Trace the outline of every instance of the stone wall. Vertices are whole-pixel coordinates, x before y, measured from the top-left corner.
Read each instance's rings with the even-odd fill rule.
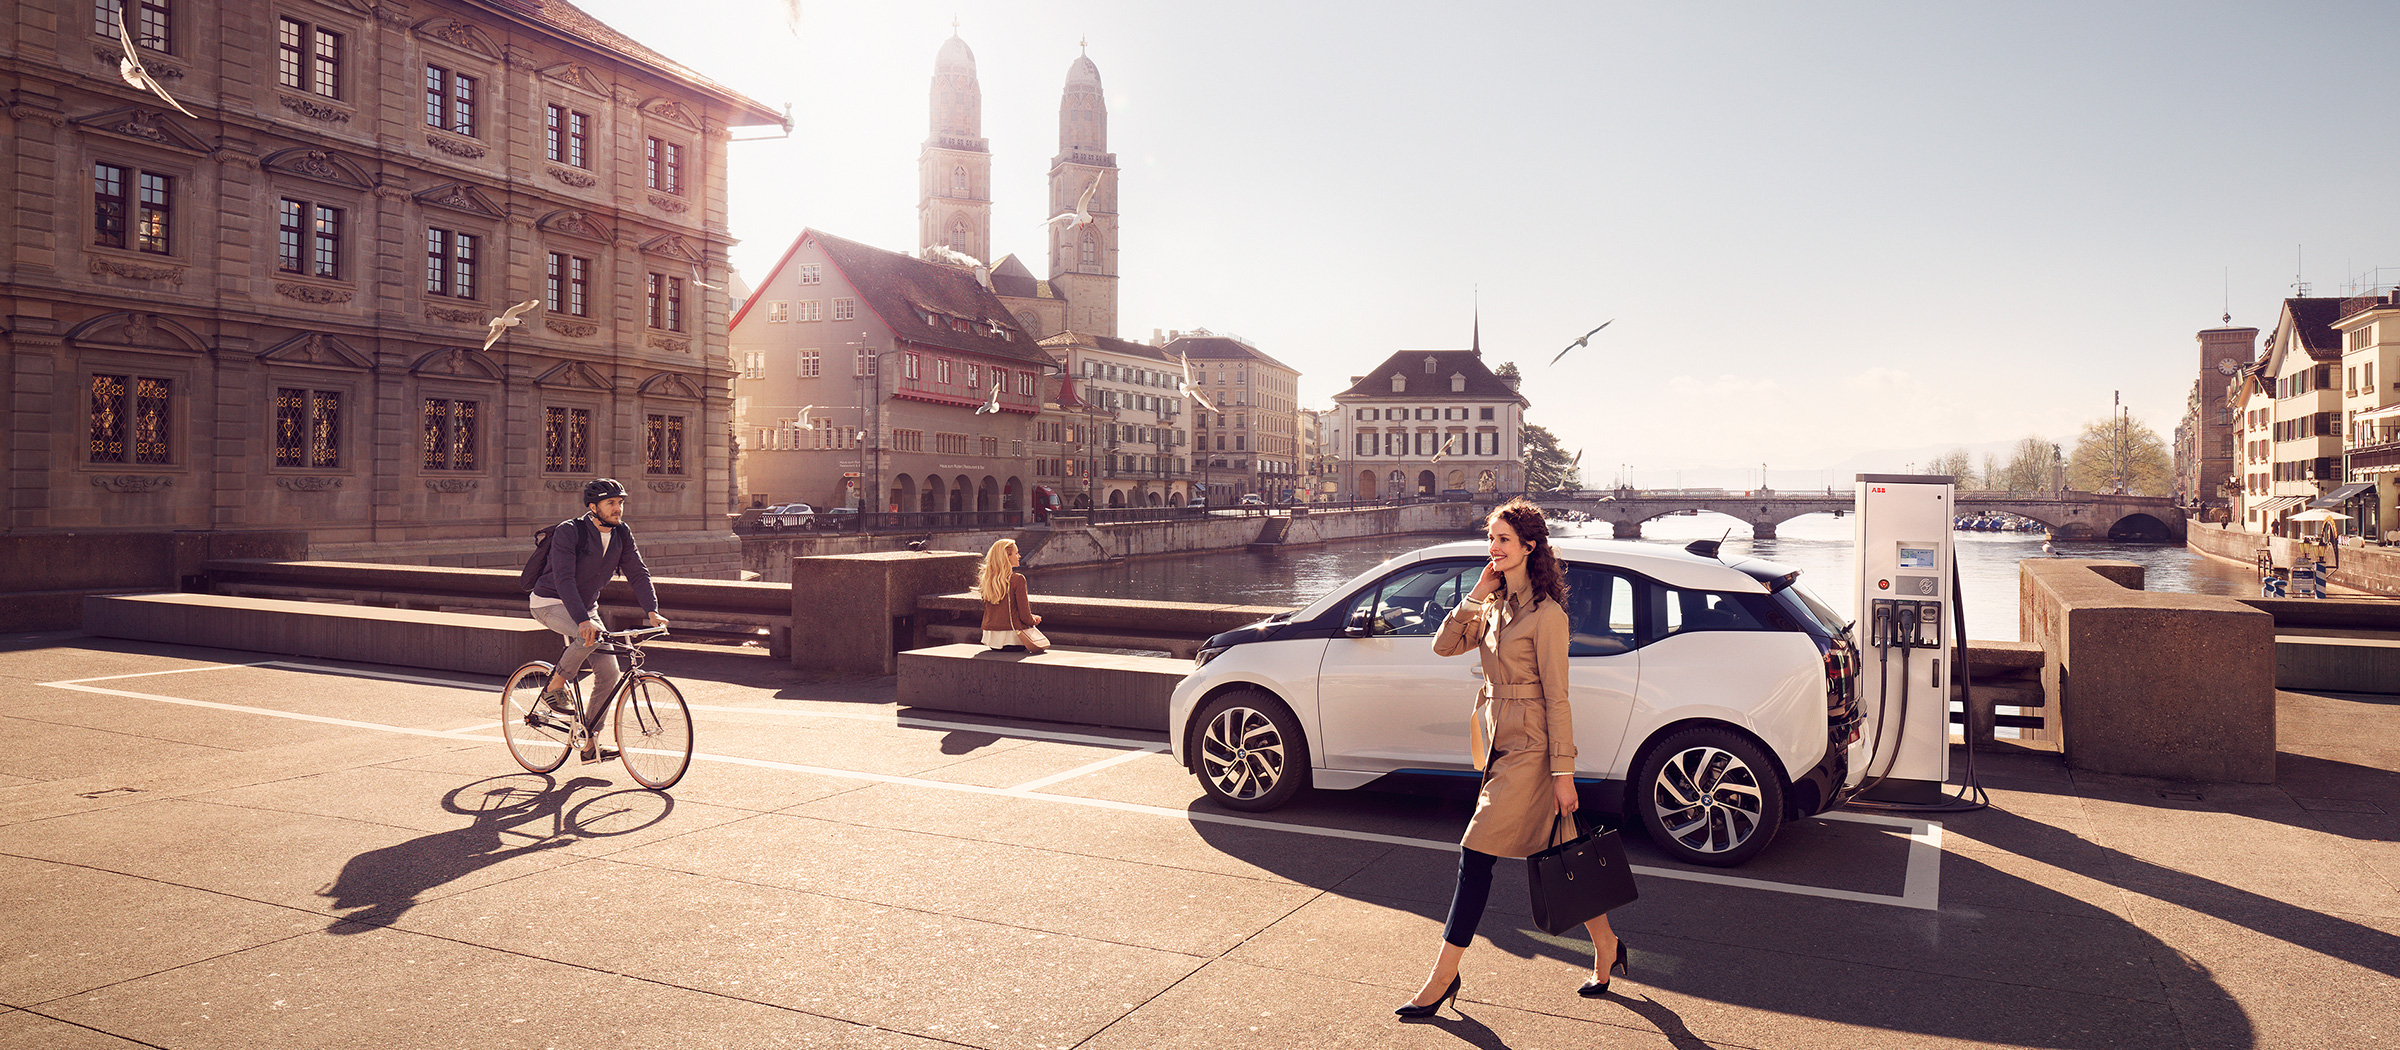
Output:
[[[185,577],[197,574],[208,560],[220,558],[289,558],[303,555],[307,535],[294,531],[269,532],[212,532],[16,533],[0,539],[0,631],[70,629],[80,626],[85,595],[147,591],[177,591]]]
[[[2289,568],[2303,546],[2312,551],[2328,550],[2318,545],[2304,545],[2295,540],[2236,529],[2223,525],[2192,523],[2187,534],[2186,547],[2204,555],[2245,565],[2254,565],[2258,549],[2270,549],[2274,566]],[[2400,548],[2344,545],[2330,555],[2336,563],[2327,581],[2334,588],[2381,595],[2400,596]]]

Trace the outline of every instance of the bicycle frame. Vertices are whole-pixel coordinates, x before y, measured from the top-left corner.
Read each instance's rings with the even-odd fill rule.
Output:
[[[666,635],[668,628],[660,626],[600,633],[601,641],[593,647],[591,655],[605,655],[623,657],[625,661],[617,682],[606,697],[596,698],[588,724],[590,733],[596,736],[605,724],[613,708],[630,692],[637,677],[643,674],[645,656],[638,643],[642,638]],[[643,712],[635,710],[636,723],[648,731],[651,727],[638,721],[646,717]]]

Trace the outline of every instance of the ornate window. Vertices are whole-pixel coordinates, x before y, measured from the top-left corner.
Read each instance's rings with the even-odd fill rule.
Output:
[[[590,470],[591,409],[566,407],[545,407],[543,471],[553,473],[588,474]]]
[[[670,277],[655,272],[648,275],[647,298],[648,325],[652,328],[678,332],[683,331],[682,303],[684,282],[682,278]]]
[[[1079,259],[1082,267],[1095,267],[1097,263],[1097,249],[1095,240],[1092,235],[1086,233],[1081,240]]]
[[[546,307],[549,312],[588,317],[587,285],[590,260],[552,251],[547,254]]]
[[[339,468],[340,464],[342,392],[278,386],[274,406],[274,458],[276,467],[311,468]]]
[[[284,197],[279,203],[279,246],[278,269],[284,272],[331,279],[340,278],[339,263],[342,230],[342,213],[340,209]]]
[[[472,471],[478,469],[478,402],[471,400],[439,398],[423,399],[421,419],[421,467],[428,471]]]
[[[428,64],[425,68],[426,125],[462,135],[475,136],[477,127],[475,116],[478,78]]]
[[[679,475],[684,474],[684,417],[679,415],[648,414],[646,418],[645,435],[645,469],[648,474]]]
[[[962,165],[954,168],[953,177],[953,197],[965,198],[969,196],[969,180],[966,168]]]
[[[153,254],[169,254],[173,185],[173,177],[111,164],[94,164],[94,243],[101,246],[134,249]],[[132,242],[128,243],[128,218],[132,226]]]
[[[478,244],[479,238],[473,234],[427,227],[426,294],[471,299],[477,296]]]
[[[646,183],[648,188],[675,195],[682,195],[684,191],[681,173],[681,148],[679,144],[650,136],[646,141]]]
[[[281,86],[335,99],[340,99],[339,74],[342,55],[340,34],[290,18],[280,18],[278,36],[278,79]]]
[[[88,462],[165,466],[173,462],[169,431],[172,391],[171,379],[117,374],[92,375],[90,393]]]
[[[546,105],[546,155],[549,160],[580,168],[589,168],[588,141],[589,115],[554,104]]]
[[[126,27],[139,46],[163,53],[174,54],[170,32],[170,5],[168,0],[137,0]],[[113,39],[117,38],[122,0],[95,0],[93,33]]]

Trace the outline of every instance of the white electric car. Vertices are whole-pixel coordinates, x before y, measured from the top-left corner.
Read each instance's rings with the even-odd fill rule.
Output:
[[[1765,847],[1784,823],[1836,806],[1864,759],[1855,691],[1856,650],[1846,622],[1798,584],[1798,571],[1759,560],[1720,561],[1707,541],[1682,549],[1643,543],[1562,538],[1553,545],[1566,567],[1571,636],[1568,665],[1581,786],[1589,803],[1640,819],[1654,841],[1677,859],[1715,866],[1741,865]],[[1483,671],[1476,656],[1435,657],[1431,646],[1444,618],[1474,586],[1490,554],[1487,542],[1446,543],[1394,558],[1296,611],[1211,637],[1173,694],[1169,714],[1174,753],[1198,778],[1208,796],[1233,808],[1256,811],[1279,807],[1304,787],[1347,789],[1416,773],[1475,776],[1468,754],[1468,720]]]

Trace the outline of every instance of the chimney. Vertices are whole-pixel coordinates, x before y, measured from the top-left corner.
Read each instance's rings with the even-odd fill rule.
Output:
[[[1514,392],[1518,391],[1521,379],[1521,375],[1505,375],[1499,376],[1508,386]]]
[[[1163,337],[1161,329],[1154,328],[1153,335],[1152,346],[1163,346],[1165,341]]]

